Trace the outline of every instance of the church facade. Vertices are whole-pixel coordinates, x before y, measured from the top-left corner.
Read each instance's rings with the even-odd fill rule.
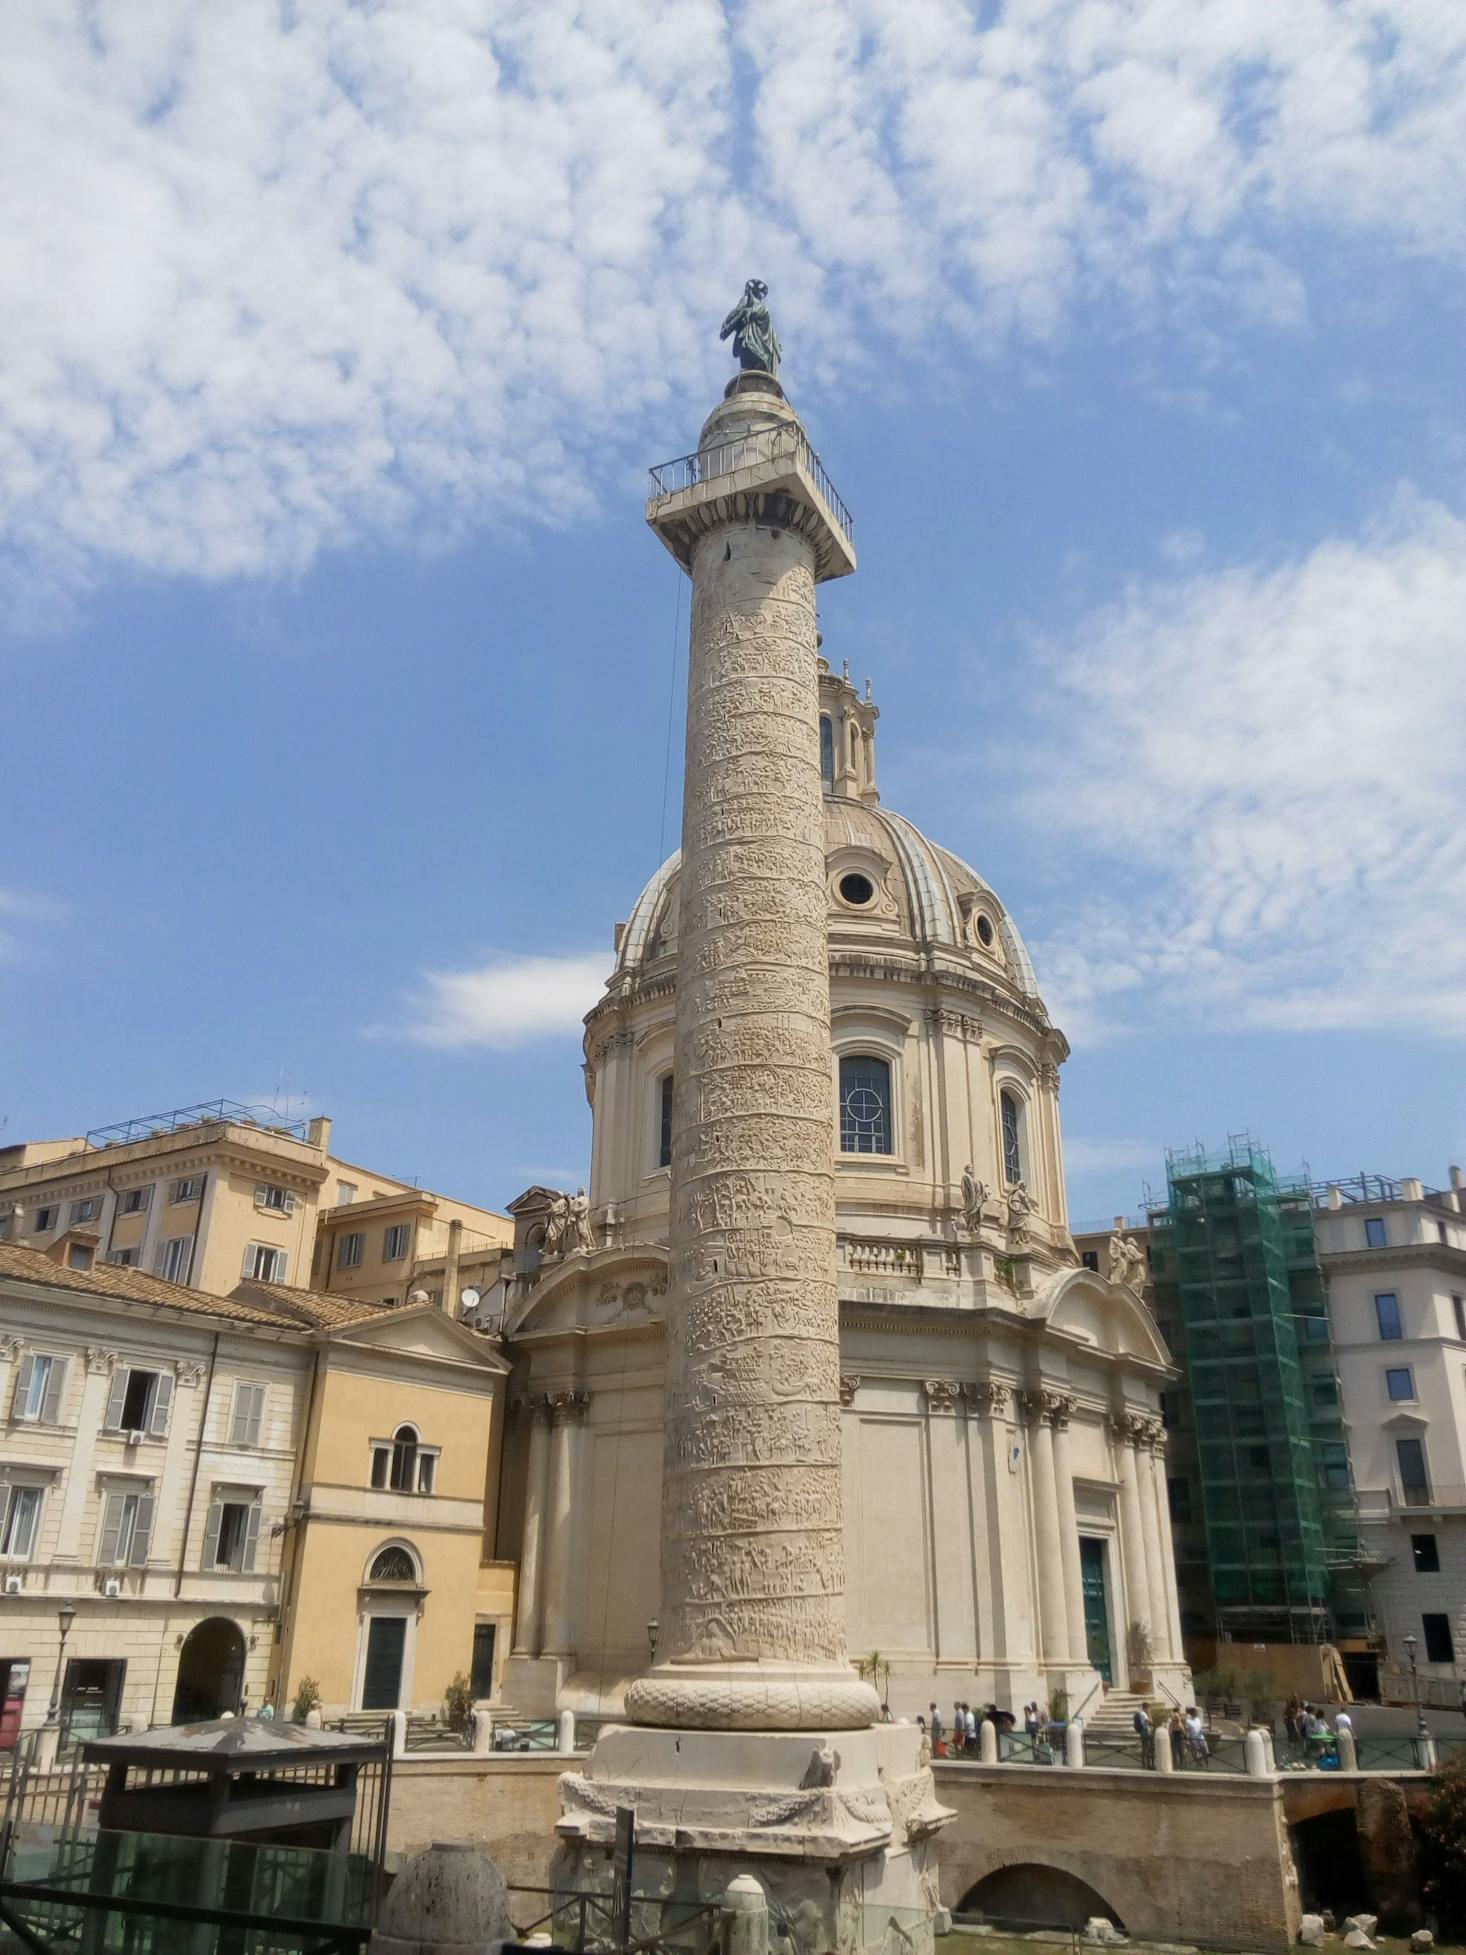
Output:
[[[1046,1013],[1021,936],[997,895],[976,872],[881,804],[876,782],[876,704],[821,661],[820,692],[831,991],[830,1112],[835,1125],[848,1643],[901,1715],[959,1699],[1013,1708],[1063,1695],[1070,1714],[1092,1715],[1105,1688],[1185,1692],[1159,1405],[1169,1360],[1135,1287],[1081,1267],[1066,1222],[1058,1079],[1069,1047]],[[585,1028],[585,1074],[594,1134],[588,1202],[533,1188],[515,1201],[514,1273],[479,1315],[504,1331],[515,1413],[503,1466],[501,1554],[519,1555],[517,1615],[503,1694],[521,1712],[613,1715],[654,1653],[658,1612],[669,1168],[676,1143],[672,1034],[678,965],[678,856],[655,874],[617,933],[615,969]]]

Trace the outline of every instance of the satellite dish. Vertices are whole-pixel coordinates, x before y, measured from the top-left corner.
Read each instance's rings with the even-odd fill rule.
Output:
[[[482,1300],[481,1293],[476,1287],[468,1286],[460,1292],[460,1304],[466,1310],[472,1310],[477,1308]]]

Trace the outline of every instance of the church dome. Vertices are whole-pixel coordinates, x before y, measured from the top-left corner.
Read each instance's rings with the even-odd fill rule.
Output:
[[[930,840],[906,818],[871,801],[830,793],[825,796],[825,847],[829,873],[832,946],[883,938],[956,954],[997,983],[1005,980],[1032,1006],[1038,1006],[1038,985],[1023,939],[993,889],[970,865]],[[611,989],[647,974],[676,951],[680,851],[668,858],[643,889],[620,936]]]

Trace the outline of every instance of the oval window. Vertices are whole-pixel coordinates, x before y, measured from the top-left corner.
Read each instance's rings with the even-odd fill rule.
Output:
[[[984,913],[978,913],[976,920],[976,929],[979,940],[985,948],[992,948],[995,934],[991,920]]]
[[[853,906],[866,906],[872,901],[875,893],[874,886],[869,877],[857,872],[851,872],[841,877],[838,886],[840,896],[847,903]]]

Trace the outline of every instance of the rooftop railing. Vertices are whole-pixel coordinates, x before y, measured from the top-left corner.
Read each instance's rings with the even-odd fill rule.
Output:
[[[649,501],[654,504],[691,488],[708,485],[743,468],[781,462],[804,467],[811,475],[820,494],[845,538],[853,543],[853,519],[802,428],[795,422],[779,421],[743,429],[693,453],[653,467],[649,472]]]

